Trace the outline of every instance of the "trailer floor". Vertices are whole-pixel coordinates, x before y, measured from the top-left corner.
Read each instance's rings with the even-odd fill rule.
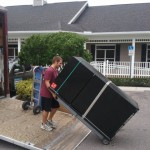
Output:
[[[37,115],[33,115],[33,111],[31,110],[24,111],[22,108],[22,101],[14,99],[9,99],[5,98],[0,100],[0,135],[8,137],[18,141],[26,143],[30,143],[37,147],[43,149],[58,150],[71,150],[75,149],[90,132],[90,130],[72,115],[67,113],[64,113],[60,111],[58,111],[54,119],[58,125],[57,129],[54,130],[50,132],[41,129],[40,127],[41,123],[42,115],[41,113]]]

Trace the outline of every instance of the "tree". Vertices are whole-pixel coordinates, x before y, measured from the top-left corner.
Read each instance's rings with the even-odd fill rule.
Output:
[[[29,38],[27,39],[26,40],[21,49],[21,52],[19,54],[20,63],[23,64],[24,64],[41,65],[46,64],[46,60],[48,60],[48,51],[47,44],[45,42],[45,36],[39,35],[34,35]]]
[[[20,63],[23,64],[42,65],[51,64],[51,61],[54,55],[60,55],[63,59],[64,62],[67,62],[71,56],[78,56],[82,57],[88,61],[91,61],[92,57],[92,55],[88,52],[89,51],[84,49],[84,43],[85,43],[87,39],[84,37],[74,33],[60,32],[58,33],[49,34],[43,35],[34,35],[27,39],[23,45],[20,54],[19,52]]]

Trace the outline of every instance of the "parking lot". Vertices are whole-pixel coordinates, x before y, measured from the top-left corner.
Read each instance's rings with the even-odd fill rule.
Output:
[[[76,150],[149,150],[150,148],[150,107],[150,91],[137,90],[139,91],[134,92],[136,91],[125,92],[129,95],[136,101],[138,102],[140,110],[134,116],[127,123],[116,135],[109,145],[103,145],[98,137],[93,133],[90,134],[79,146]]]

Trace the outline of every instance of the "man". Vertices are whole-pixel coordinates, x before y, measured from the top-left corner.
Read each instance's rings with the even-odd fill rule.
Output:
[[[62,58],[59,56],[54,56],[52,61],[52,65],[46,70],[43,79],[44,77],[42,84],[40,93],[41,97],[42,111],[42,120],[41,129],[48,130],[46,131],[50,131],[54,128],[56,128],[56,126],[52,120],[56,112],[59,107],[59,104],[57,100],[56,99],[56,95],[49,90],[50,86],[55,80],[58,75],[58,69],[62,64]],[[49,113],[50,111],[50,115]]]

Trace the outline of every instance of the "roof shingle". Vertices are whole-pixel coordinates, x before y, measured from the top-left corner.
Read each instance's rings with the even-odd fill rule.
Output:
[[[12,6],[6,7],[8,10],[8,30],[11,31],[41,31],[57,30],[61,30],[61,28],[67,26],[68,23],[74,16],[85,3],[85,1],[81,2],[68,2],[62,3],[46,4],[42,6],[37,6],[35,7],[30,5],[18,6]],[[71,28],[70,30],[73,28],[69,27]]]
[[[144,31],[150,31],[150,3],[144,3],[142,4],[130,4],[118,5],[106,6],[88,7],[82,14],[74,24],[81,27],[83,31],[102,32],[117,32]]]
[[[22,6],[14,6],[6,7],[8,10],[8,30],[11,31],[51,31],[56,30],[81,32],[85,31],[98,32],[121,32],[144,31],[150,31],[150,3],[130,4],[119,5],[103,6],[87,7],[78,19],[74,23],[69,25],[68,23],[75,15],[81,8],[86,2],[85,0],[81,2],[68,2],[62,3],[48,4],[41,6],[34,7],[30,5]]]

